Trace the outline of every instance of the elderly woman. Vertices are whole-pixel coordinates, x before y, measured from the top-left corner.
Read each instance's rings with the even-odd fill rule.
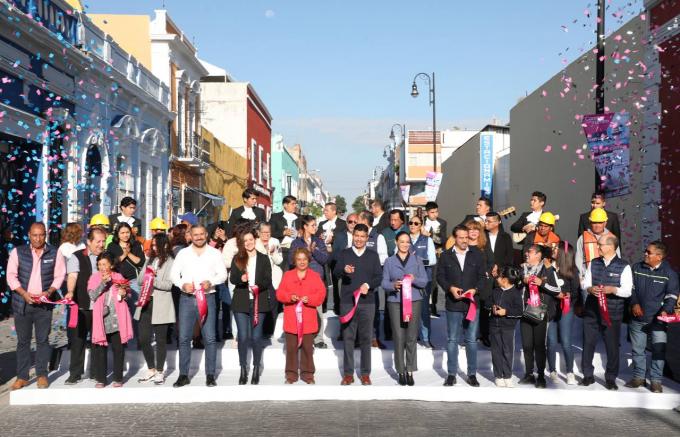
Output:
[[[317,307],[323,304],[326,293],[324,284],[320,276],[314,271],[309,268],[311,255],[306,248],[298,248],[292,253],[295,267],[284,274],[280,285],[276,293],[276,297],[284,306],[284,328],[286,343],[286,384],[296,383],[299,377],[308,384],[314,384],[313,339],[319,329],[317,317]],[[298,358],[298,350],[301,346],[301,359]]]
[[[428,276],[422,261],[419,257],[412,253],[410,235],[405,232],[399,232],[396,236],[396,244],[397,252],[386,260],[384,264],[382,286],[387,294],[387,310],[389,311],[394,343],[395,365],[398,375],[398,385],[414,385],[412,372],[417,370],[417,338],[422,305],[427,305],[423,300],[424,290],[428,283]]]

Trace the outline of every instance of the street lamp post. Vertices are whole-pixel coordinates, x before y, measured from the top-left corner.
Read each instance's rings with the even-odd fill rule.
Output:
[[[431,77],[426,73],[419,73],[414,76],[412,85],[411,96],[415,98],[419,96],[416,80],[417,79],[427,80],[429,91],[430,104],[432,107],[433,129],[432,127],[433,145],[433,170],[436,174],[437,170],[436,139],[436,110],[435,87],[435,75],[432,71]]]

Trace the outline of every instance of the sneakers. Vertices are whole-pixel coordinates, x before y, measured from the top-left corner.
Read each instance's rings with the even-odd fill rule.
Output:
[[[567,384],[570,385],[577,385],[577,381],[575,376],[574,373],[567,373]]]
[[[552,382],[556,382],[555,383],[559,381],[558,375],[556,371],[552,371],[551,373],[550,371],[549,377]]]
[[[144,377],[138,378],[138,382],[143,383],[151,381],[156,376],[157,372],[155,369],[149,369]]]
[[[112,385],[113,388],[119,388],[123,387],[123,383],[121,382],[113,382]]]
[[[514,388],[515,386],[511,378],[507,378],[506,380],[505,378],[505,386],[508,388]]]
[[[95,384],[95,388],[100,389],[105,387],[105,383],[98,382]]]
[[[496,378],[495,381],[495,385],[498,387],[506,387],[506,380],[501,378]]]
[[[156,373],[153,378],[153,383],[156,385],[160,385],[164,384],[165,380],[165,378],[163,372],[156,372]]]

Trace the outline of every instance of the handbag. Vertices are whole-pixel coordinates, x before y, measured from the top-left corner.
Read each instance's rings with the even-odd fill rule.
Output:
[[[544,302],[536,306],[528,305],[524,308],[523,317],[531,321],[539,323],[545,319],[547,311],[547,306]]]

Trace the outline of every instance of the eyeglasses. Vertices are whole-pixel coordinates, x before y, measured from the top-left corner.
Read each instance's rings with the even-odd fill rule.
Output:
[[[422,224],[420,222],[410,221],[407,223],[411,226],[418,226]]]
[[[354,220],[353,220],[347,220],[348,225],[349,224],[354,224],[358,222]]]
[[[658,254],[649,250],[645,250],[644,252],[646,255],[650,255],[650,256],[654,255],[658,255]]]

